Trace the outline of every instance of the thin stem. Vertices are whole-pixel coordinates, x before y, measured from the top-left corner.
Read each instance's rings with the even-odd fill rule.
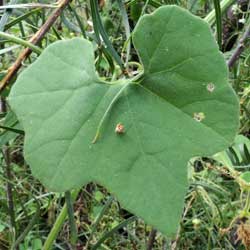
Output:
[[[35,214],[32,218],[27,226],[19,237],[18,237],[13,246],[12,249],[13,250],[17,249],[17,248],[19,245],[25,238],[31,230],[36,223],[37,219],[39,218],[40,212],[40,206],[37,200],[37,209]]]
[[[70,191],[66,191],[65,193],[65,197],[67,208],[69,222],[70,228],[70,240],[72,249],[76,250],[76,245],[78,237],[77,234],[77,228],[75,223],[74,212],[73,203],[71,198],[71,194]]]
[[[92,238],[97,229],[97,227],[99,224],[99,223],[110,206],[113,200],[113,197],[110,197],[104,206],[102,210],[99,214],[98,216],[91,227],[91,232],[86,244],[85,249],[88,249],[89,247],[90,241]]]
[[[133,217],[130,217],[113,228],[102,236],[101,239],[99,239],[97,243],[91,248],[91,250],[95,250],[99,249],[99,248],[105,240],[111,236],[115,233],[121,228],[125,227],[126,226],[130,223],[136,220],[138,218],[135,216],[131,216]]]
[[[157,232],[157,230],[156,229],[152,229],[150,233],[148,242],[146,250],[147,249],[148,250],[152,250],[153,248],[153,244],[154,246],[155,239]]]
[[[3,147],[3,153],[5,164],[5,170],[4,172],[7,180],[8,180],[6,184],[6,191],[7,201],[8,211],[10,219],[10,225],[13,232],[13,239],[15,240],[16,231],[15,214],[14,204],[13,197],[13,189],[12,178],[13,180],[12,173],[11,165],[10,148],[8,144]],[[0,103],[1,101],[1,108],[3,113],[6,113],[7,111],[6,103],[5,99],[1,98]]]
[[[67,216],[67,207],[66,203],[65,203],[53,226],[44,244],[42,249],[45,250],[49,250],[52,248],[53,242],[54,242],[62,227],[65,220],[66,220]],[[77,196],[80,191],[81,190],[76,190],[72,192],[71,197],[72,198],[72,202],[76,200]]]
[[[146,0],[146,3],[145,3],[140,16],[143,16],[145,14],[147,7],[149,3],[149,0]]]
[[[15,217],[15,213],[13,197],[13,186],[11,182],[7,181],[6,186],[7,203],[9,216],[10,216],[10,223],[14,236],[16,235],[16,230]],[[11,164],[10,157],[10,149],[8,145],[6,145],[3,150],[3,153],[5,161],[5,174],[7,179],[11,181],[13,179],[12,174]]]
[[[58,6],[56,5],[45,4],[37,3],[31,3],[29,4],[11,4],[4,6],[0,7],[0,11],[2,9],[23,9],[36,8],[40,7],[38,8],[55,8]],[[17,2],[16,0],[15,2]]]
[[[0,128],[5,130],[6,131],[11,131],[15,133],[24,135],[24,131],[22,130],[16,129],[12,127],[9,127],[0,125]],[[2,135],[4,133],[3,131],[0,135]]]
[[[244,209],[243,208],[243,213],[247,215],[249,213],[250,203],[250,191],[247,191],[247,196]]]
[[[84,28],[84,24],[82,23],[80,18],[75,9],[76,8],[72,8],[70,4],[68,6],[69,10],[73,13],[77,21],[79,27],[84,38],[87,39],[86,33]]]
[[[15,36],[8,34],[4,32],[0,31],[0,38],[4,38],[5,39],[9,41],[7,42],[12,42],[16,44],[23,45],[21,46],[27,47],[31,49],[38,54],[41,54],[42,50],[42,49],[36,46],[29,42]]]
[[[216,16],[215,9],[214,9],[203,19],[211,26],[213,26],[215,24],[216,20]],[[223,0],[220,2],[221,14],[223,14],[225,12],[227,8],[235,2],[235,0]]]
[[[40,11],[42,10],[39,8],[32,10],[24,14],[17,17],[13,20],[7,23],[2,31],[6,31],[7,30],[16,24],[17,24],[21,21],[26,19],[27,18],[31,15],[35,14]]]
[[[245,47],[244,45],[247,39],[250,38],[250,23],[248,23],[247,27],[242,37],[242,38],[239,39],[239,42],[235,50],[234,51],[234,52],[230,58],[227,63],[229,68],[232,68],[236,62],[239,58],[242,52],[244,51]]]
[[[222,47],[222,18],[221,13],[220,0],[213,0],[214,4],[215,13],[216,17],[216,26],[217,36],[217,40],[220,50]]]
[[[96,133],[94,138],[92,142],[94,144],[98,140],[100,133],[100,131],[104,122],[106,117],[116,101],[120,96],[123,92],[125,88],[129,85],[129,83],[125,83],[123,87],[119,90],[110,103],[103,115],[98,125]]]
[[[129,22],[128,15],[126,10],[125,5],[122,0],[118,0],[118,5],[120,9],[122,17],[123,23],[125,29],[126,39],[125,45],[126,49],[126,57],[125,66],[126,68],[129,60],[129,58],[131,47],[131,38],[130,40],[131,35]]]

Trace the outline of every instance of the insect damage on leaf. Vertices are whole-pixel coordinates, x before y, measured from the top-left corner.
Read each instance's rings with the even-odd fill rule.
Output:
[[[194,114],[193,118],[197,121],[200,122],[205,119],[205,114],[201,112],[197,113],[194,113]]]
[[[115,133],[120,134],[121,134],[125,133],[125,129],[123,124],[122,123],[118,123],[116,126],[115,131]]]
[[[215,88],[215,85],[212,83],[208,83],[207,85],[207,89],[209,92],[213,92]]]

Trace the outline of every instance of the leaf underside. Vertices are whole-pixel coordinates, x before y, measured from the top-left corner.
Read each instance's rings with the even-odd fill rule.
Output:
[[[30,164],[33,174],[49,189],[55,191],[64,191],[80,187],[92,181],[102,184],[115,194],[124,207],[144,219],[165,234],[170,235],[176,231],[183,207],[183,202],[187,186],[187,177],[186,164],[191,157],[211,155],[228,147],[234,139],[238,126],[239,107],[237,98],[227,81],[228,74],[226,65],[206,22],[175,6],[166,6],[158,9],[153,14],[142,17],[133,34],[133,41],[144,68],[144,75],[142,81],[136,83],[129,80],[111,84],[101,81],[95,73],[93,49],[89,41],[77,38],[66,41],[60,41],[48,46],[36,62],[21,74],[11,92],[9,99],[10,104],[22,123],[26,133],[24,149],[26,161]],[[124,133],[116,133],[115,128],[120,122],[124,127]],[[96,143],[92,143],[101,121],[100,132]]]

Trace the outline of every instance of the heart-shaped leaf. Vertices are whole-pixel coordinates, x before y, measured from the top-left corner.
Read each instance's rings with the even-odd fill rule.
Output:
[[[9,100],[12,108],[17,114],[25,129],[25,158],[30,165],[35,176],[50,189],[56,191],[63,191],[79,187],[91,181],[95,181],[105,186],[117,196],[123,206],[167,234],[175,232],[182,211],[184,197],[187,187],[187,175],[186,166],[189,159],[194,156],[211,155],[229,146],[233,140],[238,126],[238,101],[233,91],[227,82],[227,67],[207,24],[202,20],[175,6],[160,7],[154,14],[144,16],[139,22],[133,34],[133,41],[146,71],[139,82],[128,80],[115,83],[102,82],[95,73],[93,52],[91,43],[82,39],[56,42],[45,50],[36,62],[21,74],[11,92]]]

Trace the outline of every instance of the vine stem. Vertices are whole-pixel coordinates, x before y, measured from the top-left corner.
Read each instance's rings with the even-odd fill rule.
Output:
[[[69,222],[70,228],[70,240],[71,246],[73,250],[76,250],[76,245],[78,237],[77,234],[77,229],[74,216],[74,211],[73,204],[70,191],[66,191],[65,193],[65,197],[67,209]]]
[[[44,244],[42,249],[45,250],[50,250],[52,247],[53,243],[55,240],[58,234],[59,233],[62,226],[67,217],[67,208],[66,201],[65,203],[53,226]],[[77,196],[80,191],[81,190],[74,190],[71,194],[71,200],[72,202],[76,200]]]
[[[230,58],[227,63],[229,68],[232,68],[236,62],[239,58],[242,52],[244,51],[245,47],[244,45],[247,39],[250,38],[250,23],[248,23],[247,27],[243,35],[239,40],[239,42],[234,52]]]
[[[58,4],[58,6],[47,20],[43,25],[29,41],[29,43],[31,43],[35,45],[39,43],[55,22],[60,15],[64,9],[71,1],[72,0],[61,0]],[[14,76],[18,71],[22,65],[22,62],[31,54],[32,50],[33,49],[27,48],[20,53],[20,54],[13,65],[8,69],[8,73],[6,75],[0,83],[0,93],[2,92]]]
[[[98,125],[97,130],[95,136],[92,141],[93,144],[95,144],[98,139],[99,138],[101,129],[106,117],[113,106],[114,104],[123,92],[125,88],[130,84],[128,83],[124,83],[124,85],[117,93],[111,101],[105,112],[102,117]]]
[[[6,33],[1,31],[0,32],[0,38],[3,38],[9,41],[10,42],[11,42],[22,45],[29,48],[38,54],[41,54],[42,50],[42,49],[37,46],[36,46],[30,42],[26,41],[22,39]]]

